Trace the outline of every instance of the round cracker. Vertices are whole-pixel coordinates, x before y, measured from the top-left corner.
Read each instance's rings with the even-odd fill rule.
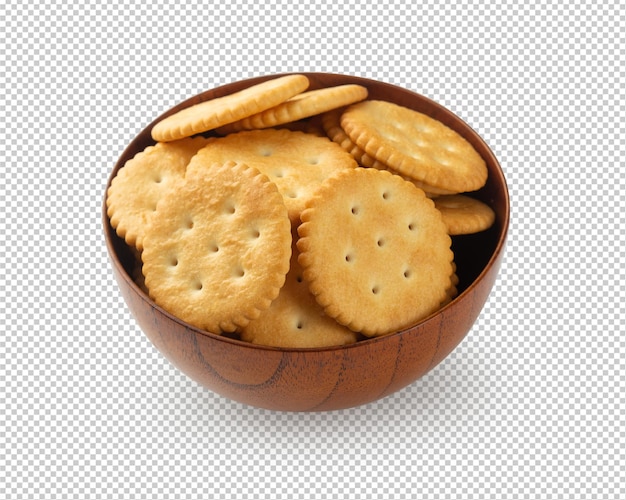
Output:
[[[221,135],[243,130],[260,129],[272,127],[314,116],[330,110],[358,102],[367,98],[368,92],[366,87],[355,84],[348,84],[332,87],[322,88],[301,93],[274,107],[225,126],[217,130]]]
[[[258,318],[250,322],[241,332],[241,339],[252,343],[276,347],[299,348],[311,348],[350,344],[356,342],[358,337],[356,333],[341,325],[331,318],[327,316],[308,289],[308,284],[304,281],[302,269],[298,262],[298,253],[294,237],[290,267],[285,283],[278,296],[272,303],[269,309],[262,312]]]
[[[345,150],[353,156],[359,165],[369,168],[376,168],[380,170],[387,170],[398,175],[411,182],[424,191],[430,198],[444,194],[451,194],[451,192],[446,190],[427,185],[427,184],[398,173],[388,166],[370,156],[362,149],[354,143],[341,127],[341,116],[345,108],[334,109],[323,114],[321,120],[323,129],[330,139],[338,144]]]
[[[435,206],[441,213],[450,235],[456,235],[471,234],[483,231],[489,229],[495,221],[495,212],[488,205],[481,201],[466,195],[455,195],[441,196],[434,200]]]
[[[207,144],[208,140],[199,136],[166,143],[158,143],[145,149],[126,162],[112,181],[107,193],[107,212],[112,226],[120,237],[124,238],[127,244],[136,247],[140,252],[143,247],[143,237],[149,218],[155,209],[158,201],[165,193],[184,177],[187,165],[194,154],[201,148]]]
[[[302,223],[298,229],[300,238],[296,244],[300,252],[299,260],[312,293],[328,315],[350,328],[367,336],[383,335],[413,324],[437,310],[446,299],[453,271],[452,262],[451,240],[440,214],[434,207],[433,201],[412,184],[386,171],[358,168],[339,173],[326,181],[301,215]]]
[[[214,164],[187,174],[177,191],[161,199],[146,231],[142,256],[145,283],[153,300],[172,314],[195,326],[212,332],[233,331],[259,316],[277,296],[288,272],[291,249],[291,228],[283,201],[274,184],[255,168],[230,162],[225,164]]]
[[[299,222],[299,216],[307,201],[313,194],[315,190],[325,179],[341,170],[356,168],[357,164],[353,157],[327,138],[285,129],[263,129],[235,133],[212,141],[195,156],[188,167],[189,171],[214,163],[221,163],[231,160],[253,166],[269,177],[277,186],[284,199],[291,220],[294,224]]]
[[[309,81],[305,75],[295,74],[275,78],[252,86],[232,94],[199,103],[183,109],[163,119],[154,126],[151,132],[154,139],[158,141],[169,141],[193,135],[215,129],[275,106],[300,93],[308,87]]]
[[[397,172],[436,188],[443,189],[452,193],[458,193],[477,190],[485,184],[488,175],[485,161],[469,142],[456,132],[437,120],[415,110],[386,101],[370,100],[351,105],[341,116],[341,126],[351,140],[369,155]]]

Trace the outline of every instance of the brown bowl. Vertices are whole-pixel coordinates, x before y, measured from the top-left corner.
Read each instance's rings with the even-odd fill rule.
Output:
[[[111,227],[103,202],[103,224],[106,242],[114,274],[128,307],[153,345],[172,363],[191,378],[209,389],[228,398],[251,405],[276,410],[301,411],[333,410],[364,404],[386,396],[414,382],[444,359],[464,338],[477,318],[495,281],[503,256],[509,221],[509,197],[506,182],[497,159],[479,135],[453,113],[427,98],[405,89],[381,82],[345,75],[318,73],[306,73],[311,83],[310,89],[352,83],[364,85],[369,89],[369,98],[387,100],[419,111],[439,120],[465,137],[485,159],[489,173],[487,184],[474,195],[489,204],[496,211],[496,222],[490,230],[470,236],[453,237],[453,247],[460,280],[458,297],[434,314],[408,329],[382,337],[364,340],[348,346],[311,349],[293,349],[264,347],[200,330],[178,319],[155,304],[133,280],[132,273],[137,264],[132,253]],[[276,76],[272,75],[241,81],[204,92],[183,102],[156,119],[134,139],[120,157],[111,174],[107,186],[127,160],[154,142],[150,136],[153,125],[166,116],[189,105],[228,94]]]

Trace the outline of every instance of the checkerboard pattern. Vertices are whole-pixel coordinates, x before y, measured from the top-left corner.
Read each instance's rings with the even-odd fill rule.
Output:
[[[8,0],[0,6],[0,83],[0,228],[0,499],[174,498],[343,499],[383,498],[484,499],[626,499],[626,286],[626,89],[626,9],[620,2],[416,2],[396,0],[378,4],[361,0],[261,3],[244,0],[232,2],[77,2]],[[510,237],[501,273],[483,312],[466,339],[444,362],[416,383],[380,401],[344,411],[307,414],[271,412],[237,404],[202,388],[167,363],[139,330],[119,294],[110,269],[101,226],[101,207],[107,178],[119,154],[142,128],[171,106],[206,89],[251,76],[296,71],[319,71],[352,74],[389,82],[426,95],[454,111],[483,136],[503,165],[512,198]]]

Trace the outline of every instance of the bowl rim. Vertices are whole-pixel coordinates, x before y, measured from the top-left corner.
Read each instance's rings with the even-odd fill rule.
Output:
[[[289,72],[264,75],[230,82],[204,91],[180,102],[160,115],[139,131],[118,157],[108,176],[101,206],[103,228],[109,260],[123,279],[144,302],[187,330],[210,339],[249,349],[283,352],[325,352],[359,348],[372,345],[385,340],[406,334],[426,324],[446,311],[477,287],[491,268],[504,252],[509,229],[510,215],[510,196],[507,182],[500,164],[494,153],[482,137],[460,117],[441,104],[415,91],[389,83],[354,75],[320,72]],[[114,238],[119,238],[110,223],[106,203],[108,188],[122,165],[122,159],[129,156],[130,151],[136,149],[141,135],[150,131],[156,123],[178,110],[189,106],[199,101],[200,96],[217,93],[228,87],[238,86],[244,88],[266,80],[290,74],[302,74],[308,77],[325,76],[351,80],[351,83],[372,84],[381,87],[388,87],[418,96],[431,106],[436,107],[467,129],[481,145],[483,150],[480,154],[489,156],[485,160],[487,164],[492,164],[499,179],[497,183],[503,185],[504,211],[501,222],[502,226],[494,250],[480,272],[469,285],[450,302],[416,323],[408,327],[385,335],[363,339],[351,344],[320,347],[279,347],[256,344],[201,329],[185,322],[158,305],[141,289],[124,268],[112,242]]]

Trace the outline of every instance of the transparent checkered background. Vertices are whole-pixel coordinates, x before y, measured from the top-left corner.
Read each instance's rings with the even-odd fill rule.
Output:
[[[280,0],[271,7],[251,1],[197,3],[189,2],[25,2],[10,0],[0,5],[0,168],[0,264],[0,498],[182,498],[457,498],[461,499],[626,498],[626,395],[625,270],[626,9],[616,1],[416,3],[408,0],[288,3]],[[205,390],[171,367],[143,336],[122,301],[109,268],[99,217],[106,178],[125,145],[152,119],[176,103],[206,89],[251,76],[291,71],[322,71],[353,74],[390,82],[427,95],[456,112],[483,136],[501,161],[510,186],[512,209],[510,237],[502,271],[489,300],[469,335],[450,357],[421,380],[384,400],[346,411],[312,414],[274,413],[237,404]]]

